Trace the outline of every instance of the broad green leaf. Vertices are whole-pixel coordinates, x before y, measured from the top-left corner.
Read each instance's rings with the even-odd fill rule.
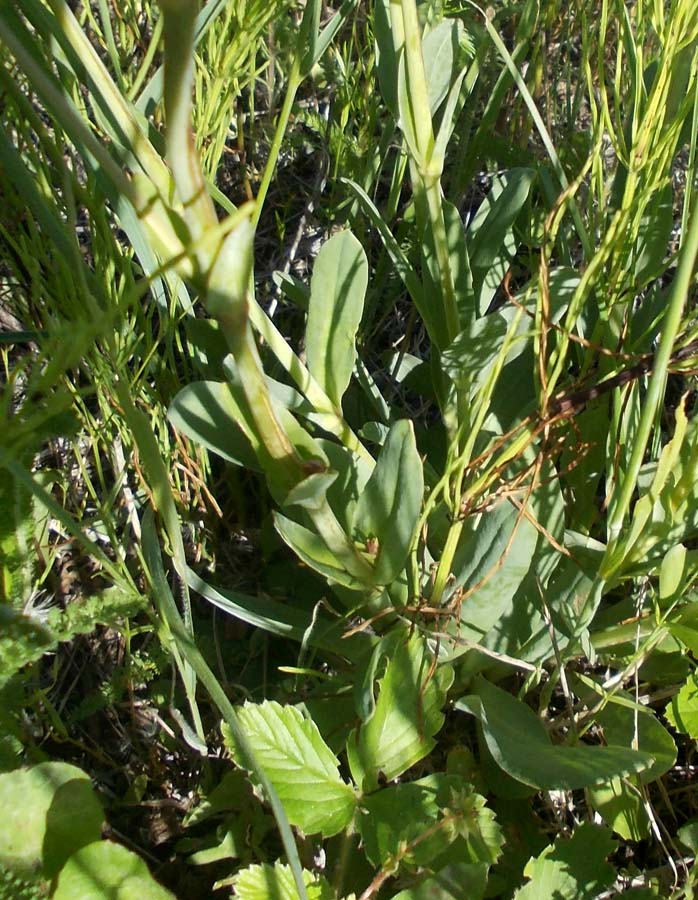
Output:
[[[597,724],[602,728],[606,743],[611,746],[629,747],[637,745],[637,749],[653,757],[653,764],[641,772],[638,777],[641,784],[655,780],[673,768],[677,755],[677,748],[671,735],[661,723],[653,711],[642,707],[638,708],[630,695],[619,693],[613,700],[626,702],[609,702],[595,717]]]
[[[484,384],[501,352],[508,334],[513,331],[510,337],[510,344],[503,363],[510,362],[519,356],[526,347],[527,320],[519,318],[515,309],[509,309],[473,319],[470,323],[443,352],[441,357],[443,368],[456,384],[465,386],[472,396],[480,386]]]
[[[363,249],[357,239],[348,231],[337,233],[324,244],[315,262],[312,278],[306,332],[306,352],[308,368],[337,408],[340,408],[342,397],[350,381],[356,358],[356,334],[361,320],[368,277],[368,263]]]
[[[665,713],[668,720],[677,731],[687,734],[694,739],[698,739],[698,677],[693,673],[682,687],[678,694],[673,697]]]
[[[417,451],[413,427],[410,421],[403,419],[394,424],[379,454],[376,466],[358,501],[354,518],[353,531],[356,538],[363,541],[376,540],[377,546],[374,561],[374,577],[377,584],[387,584],[397,577],[404,566],[413,542],[421,508],[424,486],[422,463]]]
[[[274,701],[266,701],[261,704],[247,704],[235,710],[238,722],[247,735],[261,765],[279,796],[290,822],[307,834],[321,833],[326,837],[338,833],[351,821],[355,806],[355,796],[352,787],[344,782],[339,775],[337,759],[322,738],[314,722],[304,717],[297,707],[283,706]],[[240,759],[233,736],[224,724],[223,731],[226,742],[238,764]]]
[[[392,900],[480,900],[484,897],[487,884],[487,868],[486,864],[455,863],[434,874],[429,876],[414,886],[403,890],[393,896]]]
[[[530,861],[523,873],[531,880],[514,895],[514,900],[596,900],[616,879],[616,869],[605,860],[616,848],[607,829],[588,823],[583,823],[574,832],[571,838],[560,837],[538,857]]]
[[[458,208],[444,200],[442,204],[446,234],[446,239],[450,268],[453,281],[461,326],[465,327],[474,317],[476,313],[475,296],[473,290],[473,281],[464,226]],[[438,256],[434,235],[431,229],[427,229],[421,245],[422,259],[423,296],[415,301],[428,329],[431,341],[438,350],[445,350],[449,342],[449,332],[445,311],[444,302],[436,302],[436,298],[441,298],[442,293]]]
[[[631,750],[624,746],[608,746],[602,747],[585,745],[569,746],[553,745],[541,720],[529,706],[479,677],[476,681],[477,695],[456,702],[456,707],[477,717],[481,722],[487,746],[497,764],[508,774],[519,781],[542,790],[572,790],[607,781],[612,778],[647,770],[653,763],[653,757],[644,752]]]
[[[31,767],[0,774],[0,806],[4,811],[0,823],[0,864],[10,869],[28,873],[40,873],[49,878],[53,877],[75,851],[99,839],[104,818],[102,807],[95,794],[88,775],[77,767],[61,762],[46,762]]]
[[[413,782],[389,786],[365,798],[362,803],[364,814],[357,817],[357,824],[367,856],[374,866],[381,867],[398,856],[401,864],[409,868],[424,867],[437,872],[450,863],[460,862],[493,864],[499,857],[503,843],[503,838],[492,811],[485,806],[486,802],[465,779],[454,775],[434,774]]]
[[[59,874],[53,900],[150,900],[175,900],[174,895],[157,883],[150,873],[146,864],[137,854],[120,845],[107,841],[98,841],[83,847],[71,856]]]
[[[298,893],[290,867],[277,861],[273,866],[267,864],[251,866],[237,873],[232,881],[235,889],[235,896],[243,900],[297,900]],[[308,900],[336,900],[334,892],[325,878],[304,870],[303,874]]]
[[[225,371],[229,378],[228,382],[207,381],[190,384],[177,394],[168,412],[168,419],[185,435],[231,462],[253,469],[266,471],[272,493],[278,502],[282,502],[286,494],[275,490],[274,474],[278,467],[259,438],[235,369],[226,360]],[[327,462],[321,449],[284,404],[289,400],[294,402],[300,395],[288,388],[282,397],[272,379],[266,379],[276,417],[296,450],[302,458]]]
[[[309,475],[296,485],[285,497],[283,506],[296,506],[313,511],[319,510],[325,503],[328,489],[337,478],[337,472],[327,471]]]
[[[679,543],[673,546],[665,555],[660,566],[659,577],[659,599],[666,602],[678,594],[684,578],[687,551],[685,546]]]
[[[637,238],[633,249],[634,273],[635,282],[639,288],[662,275],[664,259],[668,255],[671,233],[674,223],[674,197],[671,183],[667,183],[662,189],[653,192],[651,202],[646,206],[637,231]]]
[[[453,562],[454,588],[461,587],[468,595],[460,610],[460,623],[456,624],[458,636],[479,643],[500,617],[504,615],[530,567],[538,540],[538,531],[508,500],[503,500],[493,508],[467,519]]]
[[[443,724],[444,716],[441,710],[445,702],[447,691],[453,681],[453,670],[448,666],[440,666],[431,674],[432,657],[422,637],[415,633],[409,640],[399,645],[389,662],[384,676],[380,683],[380,690],[374,713],[368,721],[352,732],[347,743],[351,774],[364,792],[376,790],[381,775],[388,781],[396,778],[429,753],[435,745],[434,737]]]

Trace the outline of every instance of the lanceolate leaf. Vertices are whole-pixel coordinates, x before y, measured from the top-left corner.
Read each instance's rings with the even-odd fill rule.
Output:
[[[336,557],[328,547],[321,537],[303,526],[278,513],[274,515],[274,525],[283,539],[300,558],[305,563],[326,578],[330,584],[338,584],[350,588],[358,590],[363,587],[361,583],[345,569],[341,567]]]
[[[376,466],[358,501],[354,519],[354,533],[356,538],[366,541],[374,539],[378,542],[375,560],[375,581],[379,584],[387,584],[395,579],[404,566],[414,538],[420,512],[424,487],[422,463],[417,451],[413,427],[409,420],[401,420],[392,427],[378,458]]]
[[[542,722],[529,706],[481,678],[477,679],[477,694],[457,702],[455,707],[477,716],[481,722],[487,746],[497,764],[508,774],[517,780],[541,790],[572,790],[607,781],[611,778],[639,772],[650,768],[654,758],[648,753],[631,750],[628,746],[562,746],[553,744]]]
[[[272,700],[258,705],[248,703],[236,710],[238,722],[247,735],[256,755],[283,803],[289,822],[308,834],[321,833],[326,837],[337,833],[347,826],[354,814],[355,796],[352,787],[344,782],[339,775],[337,759],[322,738],[314,722],[304,717],[296,707],[280,705]],[[239,765],[240,761],[234,738],[228,729],[223,725],[224,738]]]
[[[692,674],[686,683],[672,700],[666,712],[667,718],[676,730],[686,734],[694,739],[698,739],[698,679]]]
[[[356,359],[356,335],[361,318],[368,279],[368,265],[365,253],[357,239],[350,232],[346,231],[334,235],[322,248],[316,260],[313,272],[306,333],[306,353],[309,370],[338,408],[349,383]]]
[[[443,724],[444,717],[441,710],[454,675],[450,666],[440,666],[430,675],[432,657],[422,637],[415,633],[409,640],[399,645],[388,664],[385,675],[380,683],[380,691],[373,716],[350,735],[348,743],[349,762],[353,777],[365,792],[376,790],[381,773],[388,781],[396,778],[429,753],[435,744],[434,737]]]

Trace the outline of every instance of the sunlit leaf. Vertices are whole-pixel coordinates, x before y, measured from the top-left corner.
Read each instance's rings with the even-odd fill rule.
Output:
[[[237,720],[248,737],[260,764],[277,792],[290,822],[307,834],[321,833],[325,836],[336,834],[348,824],[354,814],[355,798],[353,788],[344,782],[339,775],[337,759],[322,738],[314,722],[304,717],[297,707],[283,706],[274,701],[266,701],[261,704],[248,703],[236,709]],[[226,742],[238,764],[240,760],[234,738],[224,724],[223,731]]]

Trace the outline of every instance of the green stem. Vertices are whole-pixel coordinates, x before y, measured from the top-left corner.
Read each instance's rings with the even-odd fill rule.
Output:
[[[255,203],[255,208],[252,219],[255,228],[259,221],[270,184],[275,171],[282,143],[298,89],[302,81],[300,73],[300,55],[296,53],[293,60],[288,80],[287,89],[277,123],[274,136]]]
[[[698,254],[698,210],[694,208],[685,242],[682,247],[677,273],[672,285],[668,307],[664,318],[661,337],[640,420],[626,474],[622,482],[619,495],[609,522],[608,537],[610,541],[600,570],[606,579],[616,570],[620,562],[617,551],[625,518],[628,512],[653,426],[664,393],[667,371],[674,343],[680,329],[685,303],[692,281]]]

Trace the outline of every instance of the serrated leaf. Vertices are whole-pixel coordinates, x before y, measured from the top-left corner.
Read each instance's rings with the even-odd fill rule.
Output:
[[[445,702],[447,691],[453,681],[453,670],[448,666],[439,666],[429,678],[432,657],[422,637],[415,633],[411,638],[398,646],[380,683],[380,691],[373,716],[358,729],[352,732],[348,741],[349,762],[354,779],[366,793],[377,789],[380,774],[389,781],[400,775],[429,753],[435,745],[434,737],[443,724],[444,716],[441,710]]]
[[[401,891],[392,898],[392,900],[483,900],[487,883],[487,866],[483,864],[456,863],[447,867],[435,874],[428,877],[416,885]]]
[[[157,883],[150,873],[146,864],[137,854],[118,844],[107,841],[97,841],[82,848],[72,855],[59,874],[53,900],[150,900],[175,900],[174,895]]]
[[[239,872],[233,879],[235,894],[241,900],[297,900],[298,893],[290,867],[277,861],[274,866],[266,864],[251,866]],[[330,885],[323,876],[316,876],[307,870],[303,870],[303,880],[305,884],[308,900],[335,900],[335,895]]]
[[[82,847],[100,838],[104,815],[87,774],[78,768],[63,762],[47,762],[30,767],[0,774],[0,806],[4,811],[0,823],[0,864],[17,871],[31,873],[41,873],[50,879],[58,872],[70,855]]]
[[[572,790],[607,781],[614,777],[640,772],[649,768],[654,760],[650,754],[632,750],[624,746],[608,746],[602,747],[585,745],[569,746],[553,745],[541,720],[527,705],[481,678],[476,681],[478,695],[456,702],[456,708],[474,715],[481,721],[487,746],[497,764],[508,774],[519,781],[542,790]]]
[[[694,673],[689,678],[667,708],[665,713],[667,719],[677,731],[687,734],[694,739],[698,739],[698,679]]]
[[[403,419],[393,425],[381,450],[374,470],[359,498],[354,517],[353,530],[356,537],[364,540],[377,539],[378,547],[374,563],[374,577],[377,584],[387,584],[396,578],[404,566],[413,542],[422,504],[424,485],[422,464],[416,446],[413,426],[409,420]]]
[[[307,834],[321,833],[326,837],[339,833],[351,820],[355,806],[354,790],[340,778],[338,767],[338,760],[324,741],[316,725],[294,706],[283,706],[274,701],[266,701],[261,704],[247,704],[236,709],[236,715],[240,726],[247,735],[260,764],[277,792],[290,822]],[[224,738],[236,761],[240,765],[240,756],[230,731],[223,725]]]
[[[364,251],[357,239],[348,231],[337,233],[324,244],[314,264],[306,330],[306,354],[309,371],[317,380],[333,403],[339,408],[343,394],[348,386],[356,359],[356,334],[361,320],[368,277],[368,262]]]
[[[616,877],[615,868],[606,862],[606,858],[616,847],[607,829],[586,822],[577,828],[571,838],[560,837],[538,857],[530,861],[523,872],[531,880],[515,894],[514,900],[593,900],[614,882]]]
[[[364,814],[357,817],[357,824],[368,859],[377,867],[385,866],[393,858],[400,858],[401,864],[410,867],[424,867],[436,872],[450,863],[460,862],[493,864],[499,857],[504,839],[492,813],[486,806],[486,802],[465,779],[459,776],[437,773],[416,781],[387,787],[365,798],[362,804]],[[404,815],[409,808],[409,816]]]

